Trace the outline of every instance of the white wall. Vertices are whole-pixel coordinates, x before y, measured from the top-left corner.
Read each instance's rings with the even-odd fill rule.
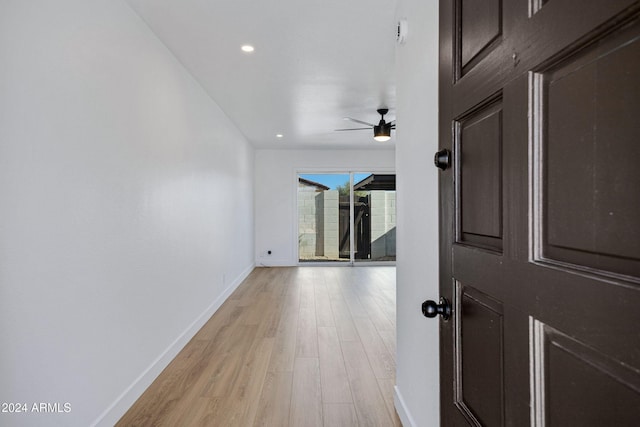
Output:
[[[296,199],[298,185],[296,175],[297,171],[304,172],[317,172],[326,171],[341,172],[356,171],[371,172],[394,171],[395,155],[393,150],[355,151],[317,150],[255,150],[255,257],[257,265],[288,266],[297,264],[297,210]],[[268,250],[272,251],[272,255],[267,255]]]
[[[437,187],[438,173],[431,160],[438,146],[438,92],[437,88],[438,56],[438,2],[434,0],[399,0],[397,18],[407,18],[409,31],[406,43],[396,49],[397,102],[397,139],[396,152],[398,201],[397,206],[397,353],[396,406],[405,427],[439,426],[439,387],[438,320],[423,317],[420,310],[421,303],[426,299],[438,300],[438,232]]]
[[[111,426],[253,266],[253,150],[229,120],[126,4],[118,0],[4,1],[0,3],[0,272],[0,402],[25,402],[30,412],[33,403],[70,403],[71,413],[0,415],[0,426],[86,426],[96,422]]]

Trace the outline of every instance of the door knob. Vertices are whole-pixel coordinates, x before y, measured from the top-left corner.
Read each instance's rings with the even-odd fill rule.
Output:
[[[432,300],[428,300],[422,303],[422,312],[424,316],[429,318],[433,318],[440,314],[443,320],[448,320],[451,314],[451,307],[447,299],[441,296],[439,304]]]
[[[451,152],[447,149],[443,149],[435,153],[434,158],[434,165],[442,170],[446,170],[450,165],[451,157]]]

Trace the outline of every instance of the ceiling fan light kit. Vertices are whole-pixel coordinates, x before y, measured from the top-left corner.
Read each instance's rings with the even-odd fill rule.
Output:
[[[374,126],[374,140],[378,141],[379,142],[385,142],[389,140],[390,138],[391,130],[391,126],[384,124],[386,125],[378,125]]]

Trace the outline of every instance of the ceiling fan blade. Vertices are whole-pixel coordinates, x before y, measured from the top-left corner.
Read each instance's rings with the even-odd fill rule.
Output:
[[[375,125],[373,124],[356,119],[354,119],[349,117],[345,117],[344,120],[349,120],[358,123],[366,125],[373,127]]]
[[[371,130],[371,128],[347,128],[345,129],[336,129],[333,131],[346,131],[363,130]]]
[[[395,119],[389,122],[387,122],[387,125],[390,125],[395,126],[396,119],[395,121]]]

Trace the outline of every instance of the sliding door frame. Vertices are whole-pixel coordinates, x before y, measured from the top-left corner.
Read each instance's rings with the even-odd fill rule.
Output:
[[[363,167],[357,168],[316,168],[295,168],[292,180],[294,193],[292,211],[293,224],[292,245],[295,249],[294,254],[298,266],[346,266],[350,267],[357,266],[395,266],[397,261],[377,261],[355,262],[355,252],[354,243],[355,239],[354,220],[354,201],[355,197],[353,188],[354,184],[354,174],[361,173],[396,174],[395,168],[382,168],[384,167],[372,168]],[[298,205],[298,177],[302,174],[348,174],[350,185],[350,247],[350,258],[348,262],[331,261],[325,262],[300,262],[300,249],[298,240],[299,228]]]

